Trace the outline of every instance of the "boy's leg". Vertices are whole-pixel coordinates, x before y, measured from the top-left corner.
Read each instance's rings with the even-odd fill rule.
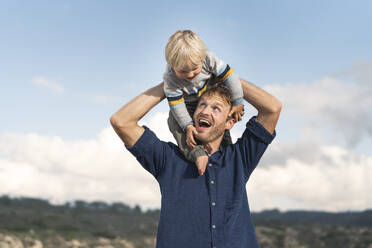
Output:
[[[186,140],[186,134],[178,124],[173,115],[170,111],[169,113],[168,122],[169,131],[170,130],[174,137],[178,145],[178,146],[186,158],[188,160],[195,163],[197,158],[200,156],[204,156],[208,154],[205,151],[203,146],[199,145],[196,146],[192,149],[187,145]]]

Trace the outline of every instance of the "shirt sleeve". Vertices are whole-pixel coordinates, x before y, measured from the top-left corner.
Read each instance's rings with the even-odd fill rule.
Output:
[[[233,106],[239,105],[243,103],[243,92],[240,80],[238,76],[234,73],[234,69],[220,59],[211,52],[207,50],[207,55],[205,61],[207,64],[208,69],[209,67],[210,72],[219,78],[225,84],[231,95],[233,102],[232,101]]]
[[[243,134],[241,138],[238,139],[235,145],[240,152],[244,168],[244,172],[246,180],[248,180],[251,174],[256,167],[261,158],[268,146],[276,136],[276,131],[272,134],[265,129],[260,123],[256,121],[256,117],[255,116],[250,119],[246,125],[246,129]]]
[[[156,178],[159,176],[164,168],[167,151],[167,143],[164,142],[158,139],[156,135],[148,128],[144,126],[145,130],[144,132],[137,142],[131,147],[126,147],[128,151],[134,155],[138,161],[142,166],[145,169],[149,172]]]
[[[183,92],[181,88],[182,87],[177,87],[177,82],[175,82],[174,76],[172,76],[170,71],[168,69],[163,78],[164,84],[164,91],[165,95],[167,98],[170,109],[172,113],[180,127],[184,130],[189,124],[193,124],[192,118],[191,117],[188,112],[184,101]]]

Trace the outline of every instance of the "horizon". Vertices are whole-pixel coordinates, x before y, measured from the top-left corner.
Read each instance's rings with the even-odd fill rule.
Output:
[[[75,203],[80,201],[84,202],[88,204],[96,203],[97,202],[107,204],[108,207],[114,204],[122,204],[131,208],[131,209],[140,208],[141,212],[156,211],[160,211],[160,208],[145,208],[138,204],[132,205],[122,201],[118,202],[108,202],[100,200],[84,201],[86,200],[77,199],[70,201],[63,202],[59,203],[54,203],[49,201],[48,199],[38,198],[19,196],[10,197],[6,195],[0,195],[0,199],[4,197],[8,197],[12,200],[17,200],[28,199],[45,201],[47,203],[51,206],[58,207],[68,205],[68,207],[75,208]],[[277,211],[280,213],[299,212],[325,213],[332,214],[356,213],[371,212],[372,208],[369,208],[361,210],[352,210],[332,211],[320,210],[312,209],[314,210],[308,209],[300,209],[282,210],[278,208],[272,208],[270,209],[262,209],[258,211],[251,211],[251,213],[259,213]]]

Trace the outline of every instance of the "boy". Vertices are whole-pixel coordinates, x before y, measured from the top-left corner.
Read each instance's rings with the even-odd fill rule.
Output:
[[[229,90],[233,100],[232,107],[230,114],[234,118],[236,122],[239,121],[244,113],[243,106],[243,93],[239,78],[233,73],[233,69],[223,62],[207,49],[197,34],[189,30],[179,30],[170,37],[165,49],[165,55],[167,63],[167,68],[164,74],[164,92],[168,100],[170,111],[168,122],[169,128],[175,138],[180,149],[188,160],[194,162],[198,169],[199,174],[203,176],[208,160],[208,156],[203,146],[197,144],[194,138],[197,133],[191,116],[193,115],[200,95],[207,87],[210,82],[215,79],[222,82],[222,85]],[[223,145],[232,144],[229,132],[225,132]],[[200,125],[210,126],[211,124],[206,120],[202,120]],[[219,111],[217,106],[215,111]]]

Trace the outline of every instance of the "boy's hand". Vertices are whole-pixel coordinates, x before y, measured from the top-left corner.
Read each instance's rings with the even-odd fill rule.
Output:
[[[194,136],[198,134],[198,133],[195,127],[191,124],[186,127],[186,141],[187,145],[191,148],[194,148],[196,144],[194,137]]]
[[[197,162],[195,162],[200,176],[202,176],[204,173],[205,172],[208,161],[208,156],[206,155],[202,156],[199,156],[196,161]]]
[[[243,115],[244,115],[244,106],[243,104],[239,104],[241,105],[232,106],[232,108],[229,114],[230,117],[234,118],[235,123],[241,120]]]

